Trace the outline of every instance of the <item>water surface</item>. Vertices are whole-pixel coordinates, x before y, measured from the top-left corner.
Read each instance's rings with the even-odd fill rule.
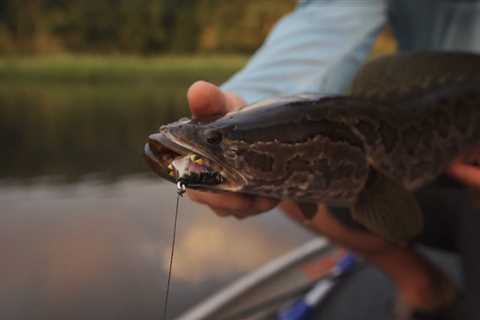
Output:
[[[3,86],[0,90],[0,142],[2,146],[0,161],[0,244],[3,255],[0,266],[0,315],[5,319],[161,319],[175,204],[175,188],[150,173],[141,156],[145,137],[160,125],[187,114],[184,95],[186,86],[161,85],[49,84]],[[206,208],[195,204],[185,198],[181,201],[170,303],[170,316],[176,315],[233,280],[309,239],[310,235],[275,212],[242,221],[218,218]]]

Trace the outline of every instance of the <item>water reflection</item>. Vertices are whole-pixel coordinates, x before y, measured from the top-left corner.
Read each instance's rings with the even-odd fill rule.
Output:
[[[141,177],[132,177],[114,185],[98,185],[90,183],[80,183],[66,192],[62,186],[37,185],[31,188],[9,187],[0,189],[2,212],[0,227],[0,242],[3,254],[0,270],[0,308],[4,319],[29,319],[35,314],[36,319],[81,319],[156,319],[160,317],[162,297],[165,287],[165,274],[173,215],[175,191],[172,186]],[[221,219],[185,199],[181,203],[177,249],[172,287],[172,315],[177,313],[229,281],[304,241],[308,236],[273,212],[241,223],[231,219]],[[292,233],[292,238],[283,236]]]
[[[141,156],[145,139],[148,133],[156,131],[161,123],[172,121],[186,114],[185,87],[157,87],[105,85],[97,86],[68,85],[28,87],[28,89],[13,86],[0,88],[0,121],[2,153],[0,160],[0,179],[11,179],[28,183],[35,177],[49,176],[59,182],[75,182],[87,175],[95,174],[106,181],[117,179],[121,176],[146,170]]]
[[[179,244],[176,248],[175,267],[174,277],[179,280],[191,282],[193,284],[202,282],[206,278],[212,278],[219,274],[228,276],[243,273],[250,270],[264,262],[266,257],[272,257],[284,252],[285,248],[283,243],[278,247],[271,244],[273,234],[264,234],[262,228],[256,224],[251,225],[247,228],[245,224],[237,224],[233,223],[225,224],[217,223],[211,219],[211,215],[207,209],[202,208],[198,215],[191,220],[179,240]],[[164,262],[168,261],[170,253],[169,247],[163,253]],[[226,260],[222,252],[235,252]],[[168,266],[165,262],[163,270],[168,271]],[[256,247],[252,251],[252,245]]]
[[[48,90],[40,86],[27,89],[17,88],[0,88],[0,140],[3,152],[0,158],[0,247],[2,254],[0,268],[0,313],[3,319],[160,319],[166,280],[165,273],[171,236],[176,191],[172,185],[165,184],[148,172],[141,156],[142,144],[147,134],[157,128],[160,123],[170,121],[185,114],[184,88],[159,90],[140,87],[120,89],[64,86]],[[177,314],[235,278],[305,241],[309,235],[277,214],[271,213],[240,223],[232,219],[219,219],[204,208],[184,199],[180,209],[177,247],[171,295],[171,315]]]

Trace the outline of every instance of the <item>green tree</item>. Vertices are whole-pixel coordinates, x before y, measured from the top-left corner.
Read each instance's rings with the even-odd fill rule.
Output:
[[[231,51],[240,51],[249,52],[257,48],[276,20],[295,6],[296,0],[233,0],[229,1],[211,0],[98,0],[94,1],[76,0],[2,0],[0,4],[0,53],[40,53],[63,50],[71,52],[138,53],[148,54],[163,52]]]

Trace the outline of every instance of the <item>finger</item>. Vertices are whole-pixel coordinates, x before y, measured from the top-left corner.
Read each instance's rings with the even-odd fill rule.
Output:
[[[237,110],[246,105],[246,102],[242,98],[238,96],[233,93],[229,92],[224,92],[225,99],[226,103],[226,108],[228,111],[232,111]]]
[[[225,97],[221,90],[216,86],[212,84],[205,81],[197,81],[189,88],[187,93],[187,97],[189,104],[190,110],[194,118],[200,118],[214,115],[219,114],[223,114],[229,111],[226,106],[226,102]]]
[[[264,211],[261,212],[257,210],[251,210],[247,211],[245,210],[239,211],[228,209],[229,210],[214,208],[215,207],[210,207],[215,214],[220,217],[228,217],[230,216],[235,218],[239,220],[242,220],[248,217],[249,217],[260,214]]]
[[[266,210],[255,208],[255,209],[239,211],[231,211],[230,214],[239,220],[242,220],[249,217],[258,215],[266,212],[273,208],[273,207],[267,210]]]
[[[244,212],[248,215],[255,214],[269,210],[275,207],[278,202],[268,198],[260,197],[256,197],[234,193],[228,192],[220,192],[216,193],[193,190],[187,190],[187,193],[192,200],[204,204],[208,205],[214,209],[235,211],[238,212]]]
[[[258,197],[258,196],[253,198],[254,202],[252,209],[256,211],[263,212],[268,211],[274,208],[278,205],[279,201],[274,199],[263,197]]]
[[[230,210],[219,209],[211,208],[212,210],[217,216],[222,217],[226,217],[234,215],[234,212]]]
[[[253,205],[253,201],[250,197],[237,194],[222,192],[216,193],[199,191],[195,190],[187,190],[187,193],[192,200],[203,204],[208,205],[214,208],[224,210],[246,210],[250,209]]]
[[[236,212],[232,214],[233,217],[238,220],[242,220],[253,215],[257,215],[255,214],[249,214]]]
[[[237,219],[242,220],[252,215],[245,212],[240,212],[233,210],[227,210],[210,207],[211,210],[218,216],[223,218],[224,217],[229,217],[231,216],[236,218]]]
[[[237,219],[243,219],[249,216],[244,213],[233,210],[227,210],[210,207],[215,214],[220,217],[229,217],[231,216],[236,218]]]
[[[450,166],[448,172],[450,175],[459,180],[463,183],[471,187],[475,188],[480,189],[480,168],[477,166],[467,164],[460,162],[456,162]]]

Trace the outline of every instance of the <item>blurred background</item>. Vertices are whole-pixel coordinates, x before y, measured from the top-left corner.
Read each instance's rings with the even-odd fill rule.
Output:
[[[243,65],[262,41],[276,21],[295,7],[295,0],[196,0],[101,0],[91,1],[69,0],[2,0],[0,4],[0,228],[0,319],[160,319],[162,314],[176,194],[174,186],[165,183],[150,173],[142,158],[143,145],[146,137],[161,125],[188,114],[185,93],[191,82],[201,79],[220,84]],[[312,237],[274,211],[241,223],[230,219],[220,219],[184,198],[181,202],[169,315],[174,316],[240,276]],[[393,51],[395,44],[387,29],[375,46],[375,53]]]

